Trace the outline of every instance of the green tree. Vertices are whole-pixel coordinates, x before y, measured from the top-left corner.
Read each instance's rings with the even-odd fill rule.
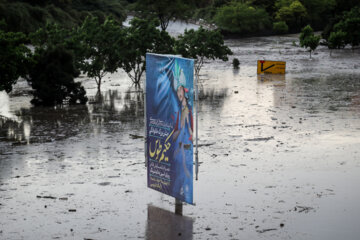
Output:
[[[283,21],[292,29],[296,31],[302,26],[305,19],[307,15],[307,11],[303,4],[300,1],[296,0],[278,0],[275,4],[275,5],[278,9],[275,16],[275,20],[278,21]]]
[[[287,33],[288,31],[288,27],[286,23],[287,22],[281,21],[279,22],[275,22],[273,25],[273,29],[276,33],[281,34]]]
[[[289,7],[293,14],[294,15],[296,24],[301,26],[304,18],[307,16],[307,11],[303,4],[299,1],[295,1],[291,3]]]
[[[345,33],[340,30],[340,31],[335,32],[331,32],[328,41],[328,48],[331,49],[337,49],[344,48],[346,44],[345,40],[346,38],[346,33]]]
[[[258,6],[264,8],[265,8],[265,10],[270,14],[268,15],[273,15],[275,10],[275,1],[277,0],[252,0],[251,2],[254,6]]]
[[[219,27],[223,30],[230,32],[239,33],[252,33],[261,31],[270,28],[271,24],[269,16],[265,9],[261,8],[256,8],[252,6],[247,3],[243,3],[234,1],[228,4],[221,7],[217,10],[215,17],[215,21]]]
[[[27,73],[29,66],[31,62],[31,53],[29,49],[24,45],[26,43],[27,39],[25,35],[21,33],[7,32],[0,30],[0,91],[11,92],[13,84],[15,84],[19,77],[24,77]]]
[[[341,14],[345,11],[349,11],[353,8],[357,6],[360,7],[360,1],[358,0],[335,0],[336,2],[336,7],[334,8],[335,14]]]
[[[339,23],[335,24],[334,29],[336,31],[341,31],[345,33],[346,33],[345,42],[353,47],[360,45],[360,7],[356,7],[347,12],[345,12],[342,19]]]
[[[328,24],[329,20],[330,19],[331,19],[336,6],[336,0],[303,0],[301,1],[307,10],[308,16],[308,20],[314,28],[315,29],[322,29]]]
[[[311,53],[318,47],[321,37],[319,36],[315,36],[313,30],[310,25],[308,25],[302,29],[299,39],[300,39],[300,46],[305,48],[309,48],[310,56],[310,60],[311,58]]]
[[[149,18],[149,16],[153,16],[158,18],[160,22],[160,26],[163,31],[165,31],[169,24],[170,20],[183,19],[190,17],[190,10],[191,10],[190,6],[189,1],[175,0],[137,0],[137,10],[141,12],[141,15],[145,18]]]
[[[175,48],[176,52],[180,54],[184,57],[191,58],[195,59],[195,73],[198,77],[202,66],[203,66],[205,59],[213,59],[211,60],[220,59],[227,62],[228,56],[232,54],[231,50],[224,44],[223,36],[221,35],[219,31],[213,31],[205,29],[201,27],[197,30],[185,30],[184,34],[179,36],[175,44]]]
[[[70,104],[80,103],[83,104],[87,103],[86,92],[79,82],[74,82],[74,78],[78,76],[79,74],[74,64],[74,59],[72,53],[61,46],[58,46],[53,48],[48,48],[45,50],[36,54],[35,57],[36,62],[30,72],[28,81],[34,90],[33,95],[34,97],[31,102],[35,105],[53,106],[56,105],[63,104],[64,100],[68,100]]]
[[[106,74],[117,71],[120,60],[119,51],[118,49],[124,45],[124,40],[125,34],[118,23],[109,17],[102,25],[97,18],[93,17],[91,18],[87,18],[79,29],[79,34],[81,34],[80,40],[82,41],[84,52],[84,57],[80,67],[83,72],[87,74],[87,76],[94,79],[97,85],[99,95],[101,92],[101,86],[103,78]]]
[[[35,46],[35,52],[44,51],[48,49],[48,48],[52,48],[56,46],[60,46],[72,52],[75,59],[75,65],[80,70],[81,64],[84,60],[85,56],[86,45],[83,44],[83,33],[81,32],[79,27],[71,29],[64,28],[59,25],[55,23],[48,23],[42,28],[40,28],[35,32],[29,34],[29,37],[33,46]]]
[[[158,53],[165,53],[170,54],[174,52],[173,47],[175,41],[167,32],[158,30],[157,27],[159,24],[158,20],[148,20],[135,18],[130,22],[130,26],[126,30],[125,42],[123,46],[118,50],[122,60],[119,65],[119,67],[123,68],[135,85],[139,88],[142,74],[145,70],[146,63],[145,62],[145,57],[147,52]]]

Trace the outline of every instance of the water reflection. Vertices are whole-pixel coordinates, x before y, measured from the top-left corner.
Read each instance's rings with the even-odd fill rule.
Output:
[[[171,239],[190,240],[194,238],[192,238],[193,230],[193,226],[194,220],[189,217],[176,215],[172,212],[150,205],[148,207],[148,215],[146,231],[146,240],[167,240]]]
[[[50,108],[51,107],[33,107],[26,109],[22,108],[14,113],[15,118],[0,117],[0,142],[7,142],[13,145],[19,145],[33,143],[39,143],[55,141],[75,136],[81,133],[98,133],[103,129],[110,131],[118,131],[119,129],[114,129],[114,123],[116,128],[124,123],[139,127],[143,125],[144,99],[142,91],[132,91],[130,90],[123,93],[116,91],[108,91],[99,99],[102,101],[93,101],[88,105],[63,106]]]
[[[224,103],[225,100],[228,95],[228,89],[226,88],[214,89],[216,88],[200,88],[199,91],[200,112],[203,107],[211,107],[211,109],[218,109],[223,107]]]
[[[286,75],[284,74],[258,74],[257,77],[258,82],[260,83],[264,83],[271,82],[269,83],[278,82],[284,82],[286,79]]]

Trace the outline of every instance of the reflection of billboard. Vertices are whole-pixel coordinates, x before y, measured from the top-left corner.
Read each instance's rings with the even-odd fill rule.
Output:
[[[146,240],[167,240],[171,239],[182,240],[189,240],[193,239],[193,226],[194,220],[191,218],[177,215],[172,212],[154,206],[148,205],[148,213],[146,233]]]
[[[286,62],[280,61],[274,61],[262,60],[258,60],[257,63],[257,74],[265,73],[280,74],[285,74],[286,64]]]
[[[147,169],[148,187],[169,195],[191,204],[193,203],[193,98],[193,74],[194,64],[193,60],[167,55],[146,54],[146,121],[147,149],[146,155],[148,164]]]

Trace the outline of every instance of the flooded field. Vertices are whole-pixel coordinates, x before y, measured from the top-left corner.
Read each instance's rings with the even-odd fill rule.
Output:
[[[349,49],[334,51],[331,56],[326,48],[317,49],[311,61],[308,53],[293,44],[297,42],[297,36],[283,36],[226,40],[234,53],[229,62],[208,62],[201,71],[199,118],[199,156],[200,164],[199,180],[194,183],[194,206],[184,205],[183,216],[174,215],[174,199],[161,194],[146,187],[146,170],[144,162],[144,100],[142,92],[132,87],[129,79],[121,72],[107,76],[103,85],[103,102],[98,104],[91,101],[87,106],[69,106],[58,108],[31,108],[29,90],[24,82],[19,82],[11,96],[0,94],[0,113],[6,117],[0,119],[0,239],[295,239],[299,240],[340,239],[354,240],[360,237],[360,191],[358,185],[360,178],[360,51]],[[287,61],[287,72],[285,76],[256,75],[256,61],[261,59]],[[94,99],[96,92],[95,80],[80,77],[90,98]],[[231,60],[235,57],[240,60],[240,70],[233,70]]]

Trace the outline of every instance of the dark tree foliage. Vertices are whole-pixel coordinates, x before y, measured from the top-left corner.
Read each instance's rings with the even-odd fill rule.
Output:
[[[197,30],[185,30],[184,34],[179,36],[179,37],[175,44],[175,48],[176,52],[180,54],[184,57],[191,58],[195,59],[195,72],[198,77],[199,73],[204,63],[205,59],[213,59],[211,60],[220,59],[227,62],[228,56],[232,54],[231,50],[224,44],[223,36],[221,35],[219,31],[213,31],[205,29],[201,27]]]
[[[344,48],[346,44],[346,33],[345,33],[340,30],[336,32],[331,32],[329,37],[328,40],[328,48],[331,49],[337,49]]]
[[[255,6],[259,6],[266,9],[266,11],[270,14],[268,15],[273,15],[275,11],[275,4],[276,0],[253,0],[252,3]]]
[[[124,5],[129,4],[125,1],[117,0],[47,0],[43,1],[37,0],[0,0],[0,16],[5,19],[9,31],[29,33],[35,31],[40,27],[44,27],[46,23],[50,22],[59,24],[67,28],[71,28],[79,25],[87,16],[95,16],[104,21],[108,16],[112,16],[119,21],[123,21],[126,17],[125,12]]]
[[[307,23],[314,27],[314,29],[323,29],[328,23],[330,18],[331,18],[336,6],[336,0],[303,0],[301,1],[306,9],[307,13],[307,20],[306,18]]]
[[[0,30],[0,91],[11,92],[13,84],[15,84],[18,78],[22,76],[23,77],[25,76],[28,70],[29,65],[31,61],[31,53],[29,49],[24,45],[26,43],[27,39],[25,35],[21,33],[7,32]],[[1,24],[4,26],[6,24]]]
[[[114,19],[110,18],[106,19],[104,23],[101,24],[97,18],[87,18],[79,29],[80,39],[84,47],[79,50],[83,50],[84,56],[80,65],[81,70],[89,77],[95,79],[98,89],[98,93],[101,93],[101,86],[103,78],[107,73],[116,73],[120,60],[121,62],[119,48],[124,47],[124,40],[125,34],[118,23]]]
[[[358,0],[335,0],[336,2],[336,7],[334,9],[336,15],[340,15],[345,11],[349,11],[353,8],[357,6],[360,7],[360,1]]]
[[[170,20],[181,19],[186,19],[190,17],[191,7],[191,2],[182,0],[138,0],[136,9],[140,12],[143,18],[149,18],[149,16],[153,16],[159,19],[160,23],[161,30],[166,30],[170,21]]]
[[[274,22],[273,25],[273,29],[275,32],[275,33],[279,34],[283,34],[288,32],[288,27],[286,23],[287,22],[281,21],[277,22]]]
[[[352,9],[350,10],[352,11],[346,12],[344,14],[342,20],[335,25],[334,28],[335,31],[338,32],[340,31],[346,34],[345,41],[346,44],[350,44],[353,47],[360,45],[360,7],[356,7]]]
[[[34,97],[31,102],[35,105],[52,106],[62,104],[65,100],[72,104],[78,103],[85,104],[87,100],[85,89],[78,83],[74,82],[74,78],[78,76],[79,72],[75,69],[73,54],[62,47],[57,47],[53,48],[50,48],[35,56],[36,63],[30,72],[28,81],[32,88],[34,89],[33,94]]]
[[[170,54],[174,52],[174,48],[173,50],[175,40],[165,31],[161,31],[156,28],[160,25],[158,20],[147,20],[135,18],[130,22],[130,27],[126,29],[125,45],[120,49],[119,55],[121,55],[122,60],[119,67],[123,68],[128,75],[136,86],[140,86],[140,82],[142,74],[145,70],[145,57],[146,53],[150,52],[157,53],[165,53]]]
[[[228,32],[245,34],[258,32],[267,29],[271,29],[271,24],[269,16],[265,9],[261,8],[257,8],[245,3],[244,3],[234,1],[217,9],[217,12],[215,16],[215,21],[220,28]]]

